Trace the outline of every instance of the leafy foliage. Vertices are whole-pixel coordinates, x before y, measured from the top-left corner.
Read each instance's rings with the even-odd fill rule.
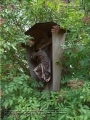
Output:
[[[31,120],[29,119],[36,120],[75,120],[89,120],[90,118],[90,79],[89,65],[90,61],[89,59],[90,51],[90,35],[89,33],[90,29],[89,25],[90,19],[89,13],[90,11],[89,7],[90,3],[89,0],[85,0],[81,1],[78,0],[74,3],[69,1],[68,5],[64,2],[59,0],[55,1],[47,0],[16,0],[18,1],[10,0],[2,0],[0,7],[0,16],[1,14],[0,23],[1,31],[0,42],[1,48],[0,46],[1,72],[1,88],[0,92],[1,102],[0,100],[1,106],[1,111],[5,110],[9,110],[8,115],[4,113],[3,120],[26,120],[24,119]],[[27,65],[26,54],[25,49],[21,47],[21,43],[29,44],[27,43],[32,39],[30,36],[26,36],[24,33],[27,29],[36,23],[41,22],[47,22],[49,21],[53,21],[60,25],[61,28],[66,28],[69,32],[67,30],[66,42],[64,46],[62,46],[64,50],[63,61],[63,70],[61,84],[61,90],[57,92],[48,91],[41,91],[40,88],[43,87],[43,84],[34,80],[30,77],[28,63]],[[57,64],[62,62],[58,60]],[[74,81],[73,85],[70,83]],[[81,84],[82,82],[83,80],[83,84]]]

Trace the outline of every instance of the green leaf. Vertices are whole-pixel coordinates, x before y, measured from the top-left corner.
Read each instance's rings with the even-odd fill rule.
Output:
[[[23,84],[22,83],[21,79],[20,81],[18,81],[19,84]]]
[[[17,49],[12,43],[12,48],[17,51]]]
[[[6,94],[10,93],[9,92],[6,88],[5,93]]]
[[[8,101],[10,102],[10,106],[12,106],[13,102],[13,100]]]
[[[66,115],[60,115],[59,118],[59,120],[64,120]]]
[[[28,91],[28,88],[24,88],[23,91],[26,92]]]
[[[61,64],[62,63],[61,60],[59,60],[55,63],[57,64]]]
[[[4,105],[5,109],[8,107],[9,103],[7,100],[6,100],[3,105]]]

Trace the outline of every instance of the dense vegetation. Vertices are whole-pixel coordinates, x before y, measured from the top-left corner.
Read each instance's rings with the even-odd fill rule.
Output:
[[[1,32],[0,37],[0,42],[1,48],[0,46],[1,72],[0,76],[1,80],[1,86],[0,95],[1,99],[0,101],[1,105],[2,119],[5,120],[89,120],[90,118],[90,70],[90,57],[89,59],[90,51],[90,28],[89,24],[90,20],[90,4],[89,0],[78,0],[74,3],[69,0],[67,4],[59,0],[1,0],[0,11],[1,16],[0,21]],[[64,48],[63,63],[63,70],[62,74],[61,87],[60,91],[56,92],[48,91],[40,91],[38,88],[43,86],[43,83],[39,82],[39,83],[34,80],[30,77],[29,72],[26,56],[26,52],[24,48],[22,48],[21,43],[28,44],[28,40],[31,38],[23,33],[30,27],[36,23],[41,22],[47,22],[52,21],[60,25],[60,27],[65,28],[70,31],[66,36],[66,41],[64,46],[61,46]]]

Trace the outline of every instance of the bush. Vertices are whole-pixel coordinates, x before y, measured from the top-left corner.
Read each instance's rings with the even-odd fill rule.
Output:
[[[44,120],[90,120],[90,85],[89,78],[90,80],[89,63],[89,51],[90,46],[89,33],[90,30],[89,25],[89,11],[90,13],[89,1],[81,3],[78,0],[74,5],[73,1],[68,4],[58,1],[41,0],[37,1],[27,0],[20,0],[16,1],[12,0],[5,1],[1,1],[0,10],[1,17],[0,22],[1,32],[0,41],[1,49],[0,47],[1,61],[1,86],[0,95],[1,99],[0,101],[1,105],[2,119],[5,120]],[[56,92],[48,91],[41,91],[41,89],[44,85],[42,83],[32,79],[30,76],[27,62],[25,49],[21,47],[21,43],[28,44],[27,41],[31,39],[31,37],[24,34],[27,29],[36,23],[41,22],[46,22],[48,21],[54,21],[62,27],[66,28],[70,32],[67,32],[65,45],[61,47],[63,47],[64,51],[63,60],[62,65],[63,63],[63,70],[61,83],[61,87],[60,91]]]

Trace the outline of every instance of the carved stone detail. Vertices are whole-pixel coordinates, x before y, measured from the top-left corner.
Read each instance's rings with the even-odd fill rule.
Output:
[[[39,51],[38,52],[34,52],[31,57],[39,61],[39,63],[37,67],[32,71],[34,71],[36,75],[41,81],[46,82],[50,81],[51,77],[51,66],[50,59],[47,54],[44,50],[39,49]]]

